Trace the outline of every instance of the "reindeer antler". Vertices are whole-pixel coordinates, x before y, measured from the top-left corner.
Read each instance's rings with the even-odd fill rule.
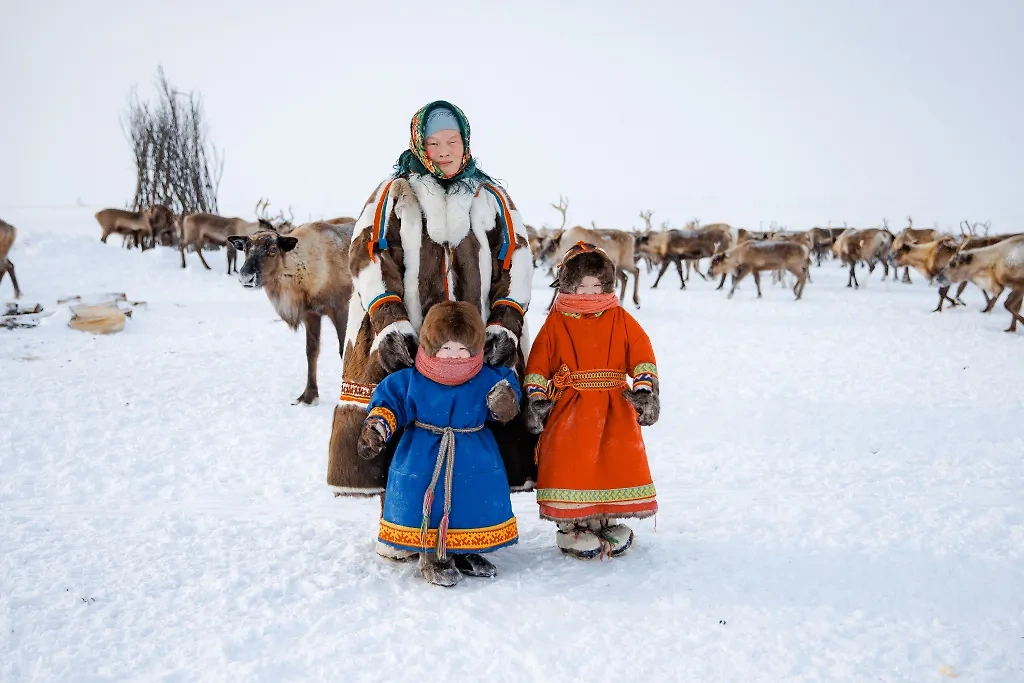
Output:
[[[908,215],[907,217],[908,223],[908,229],[912,229],[913,227],[913,221],[912,216]]]
[[[646,211],[641,211],[639,215],[644,222],[646,227],[644,231],[649,232],[652,230],[651,219],[653,215],[654,211],[652,210],[648,210]]]
[[[568,198],[560,196],[558,205],[552,204],[550,205],[562,215],[562,222],[557,230],[562,230],[566,224],[566,220],[568,204]]]

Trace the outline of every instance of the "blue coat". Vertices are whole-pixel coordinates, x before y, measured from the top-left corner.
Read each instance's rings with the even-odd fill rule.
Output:
[[[410,551],[423,551],[421,540],[424,500],[438,461],[442,438],[441,434],[413,424],[417,421],[434,427],[479,430],[454,434],[455,453],[451,489],[451,504],[446,542],[448,554],[488,552],[518,542],[516,520],[512,512],[508,480],[497,444],[485,421],[493,418],[486,404],[486,394],[501,381],[505,379],[520,400],[519,382],[511,369],[485,365],[477,375],[461,385],[447,386],[430,380],[412,367],[389,374],[375,389],[368,410],[379,408],[391,411],[398,427],[405,427],[389,469],[379,540],[393,547]],[[427,549],[437,549],[437,534],[444,512],[446,472],[443,467],[435,487],[428,525]]]

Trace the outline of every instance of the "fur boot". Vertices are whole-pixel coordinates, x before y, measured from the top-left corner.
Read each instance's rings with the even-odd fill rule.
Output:
[[[630,549],[634,538],[634,534],[630,527],[620,523],[614,518],[606,518],[601,520],[595,520],[591,522],[591,527],[601,542],[606,552],[612,557],[616,557],[625,553]]]
[[[453,587],[461,580],[462,575],[455,566],[451,558],[442,561],[437,559],[436,553],[422,553],[420,557],[419,569],[422,576],[428,583],[444,587]]]
[[[559,522],[556,534],[556,542],[559,548],[564,554],[580,559],[594,559],[601,553],[601,540],[588,525]]]
[[[376,543],[376,551],[379,556],[387,560],[399,562],[405,562],[416,558],[419,553],[397,549],[379,541]]]
[[[455,567],[459,572],[465,576],[481,578],[492,578],[497,576],[497,567],[482,555],[473,553],[475,554],[457,554],[452,557]]]

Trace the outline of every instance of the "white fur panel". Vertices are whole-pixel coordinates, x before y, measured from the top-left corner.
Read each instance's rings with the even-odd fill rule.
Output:
[[[469,211],[473,198],[473,193],[466,189],[460,188],[450,194],[446,193],[432,176],[411,176],[408,181],[422,208],[426,221],[427,232],[431,239],[439,244],[448,243],[453,246],[457,245],[468,235],[470,228]]]
[[[389,324],[382,329],[375,337],[371,345],[370,353],[377,349],[381,340],[390,333],[395,332],[399,332],[403,334],[407,334],[417,338],[417,332],[408,320],[401,320]]]
[[[374,259],[368,263],[359,273],[355,278],[354,289],[358,294],[361,300],[361,306],[366,311],[373,299],[385,292],[380,260]]]
[[[493,258],[490,251],[487,233],[494,228],[496,216],[494,201],[490,194],[484,190],[473,202],[470,211],[472,231],[480,246],[478,255],[481,287],[480,302],[483,320],[487,320],[490,314],[489,296],[492,274],[492,264]]]
[[[345,347],[342,351],[342,360],[343,368],[346,359],[347,349],[349,345],[355,346],[358,333],[365,315],[365,309],[361,308],[359,293],[353,287],[348,306],[348,315],[345,333]]]
[[[400,232],[402,240],[404,273],[403,278],[404,294],[403,298],[409,319],[414,329],[418,331],[422,323],[422,306],[419,294],[419,279],[422,239],[422,215],[415,195],[406,192],[396,204],[395,210],[401,222]]]

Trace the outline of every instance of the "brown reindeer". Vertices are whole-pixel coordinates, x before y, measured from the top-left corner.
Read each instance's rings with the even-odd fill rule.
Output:
[[[317,370],[322,316],[329,317],[337,332],[340,352],[344,351],[349,304],[354,290],[348,260],[351,234],[338,225],[320,221],[295,227],[289,235],[282,235],[272,229],[261,229],[251,235],[230,235],[227,239],[233,249],[244,252],[246,257],[239,274],[239,280],[244,287],[254,289],[263,288],[277,313],[294,332],[300,324],[306,329],[307,378],[306,387],[295,403],[312,404],[318,400]]]
[[[894,246],[894,258],[896,266],[912,267],[926,277],[930,284],[938,274],[947,264],[958,249],[954,238],[948,236],[943,238],[919,244],[903,241],[898,248]],[[949,286],[939,287],[939,299],[937,307],[933,312],[942,312],[944,303],[947,301],[954,306],[961,305],[966,305],[960,298],[968,282],[962,282],[954,298],[948,296]],[[989,296],[985,292],[986,302]]]
[[[102,229],[101,242],[106,243],[109,234],[119,234],[124,236],[123,245],[130,247],[139,246],[144,250],[152,239],[153,233],[150,221],[151,209],[143,211],[129,211],[113,208],[107,208],[96,213],[95,217]]]
[[[727,298],[732,298],[739,282],[749,274],[753,274],[757,291],[757,297],[761,299],[760,273],[766,271],[789,270],[797,279],[792,291],[798,301],[801,297],[805,286],[810,261],[807,246],[790,242],[762,241],[747,241],[723,253],[713,256],[708,273],[713,277],[723,276],[730,274],[735,276]]]
[[[0,219],[0,284],[5,274],[9,274],[14,288],[14,298],[20,298],[21,294],[18,282],[15,273],[14,264],[9,260],[8,255],[17,235],[17,231],[15,227]]]
[[[808,232],[810,236],[811,248],[816,260],[816,265],[820,267],[823,257],[827,257],[832,251],[832,247],[836,240],[844,229],[827,227],[813,227]]]
[[[843,263],[849,266],[849,277],[847,287],[859,287],[855,272],[856,265],[861,262],[867,262],[869,274],[873,272],[877,264],[881,263],[884,270],[883,281],[889,276],[889,261],[893,236],[885,227],[859,230],[851,228],[843,232],[833,245],[833,250]],[[894,270],[894,280],[896,275]]]
[[[237,251],[228,238],[232,236],[251,236],[259,230],[276,230],[271,223],[261,218],[256,222],[250,222],[240,218],[228,218],[206,213],[196,213],[184,217],[181,221],[181,236],[179,242],[179,249],[181,256],[181,267],[186,268],[185,251],[188,246],[194,246],[199,259],[207,270],[211,269],[203,256],[202,249],[207,244],[214,244],[227,247],[227,275],[237,271]]]
[[[652,289],[657,286],[670,265],[675,264],[681,282],[681,289],[686,289],[686,280],[682,265],[683,261],[697,263],[700,259],[711,257],[726,250],[732,246],[732,236],[731,227],[726,224],[712,224],[703,227],[683,230],[670,230],[645,234],[638,239],[638,250],[649,255],[661,265]],[[705,280],[704,274],[695,266],[696,272]],[[718,288],[724,287],[724,277]]]
[[[1024,234],[1003,240],[994,245],[962,251],[953,255],[946,266],[934,279],[940,286],[947,287],[954,282],[970,281],[983,289],[993,291],[993,296],[988,311],[1004,289],[1010,289],[1010,293],[1004,303],[1004,308],[1012,314],[1011,324],[1005,332],[1015,332],[1018,321],[1024,322],[1024,317],[1019,313],[1024,299]]]
[[[633,274],[633,303],[639,310],[640,304],[638,291],[639,283],[639,268],[634,258],[635,250],[635,237],[633,233],[616,230],[596,230],[575,226],[545,239],[535,262],[542,267],[552,268],[561,256],[572,246],[581,241],[596,245],[604,250],[616,267],[617,276],[621,281],[620,301],[624,301],[627,282],[626,273]],[[557,291],[553,295],[548,310],[554,301]]]
[[[912,216],[907,216],[908,226],[898,233],[893,240],[892,249],[893,254],[900,250],[904,244],[921,244],[933,242],[939,240],[941,236],[937,230],[933,229],[917,229],[913,228]],[[910,266],[906,267],[901,281],[907,284],[911,284],[911,279],[909,274]]]

